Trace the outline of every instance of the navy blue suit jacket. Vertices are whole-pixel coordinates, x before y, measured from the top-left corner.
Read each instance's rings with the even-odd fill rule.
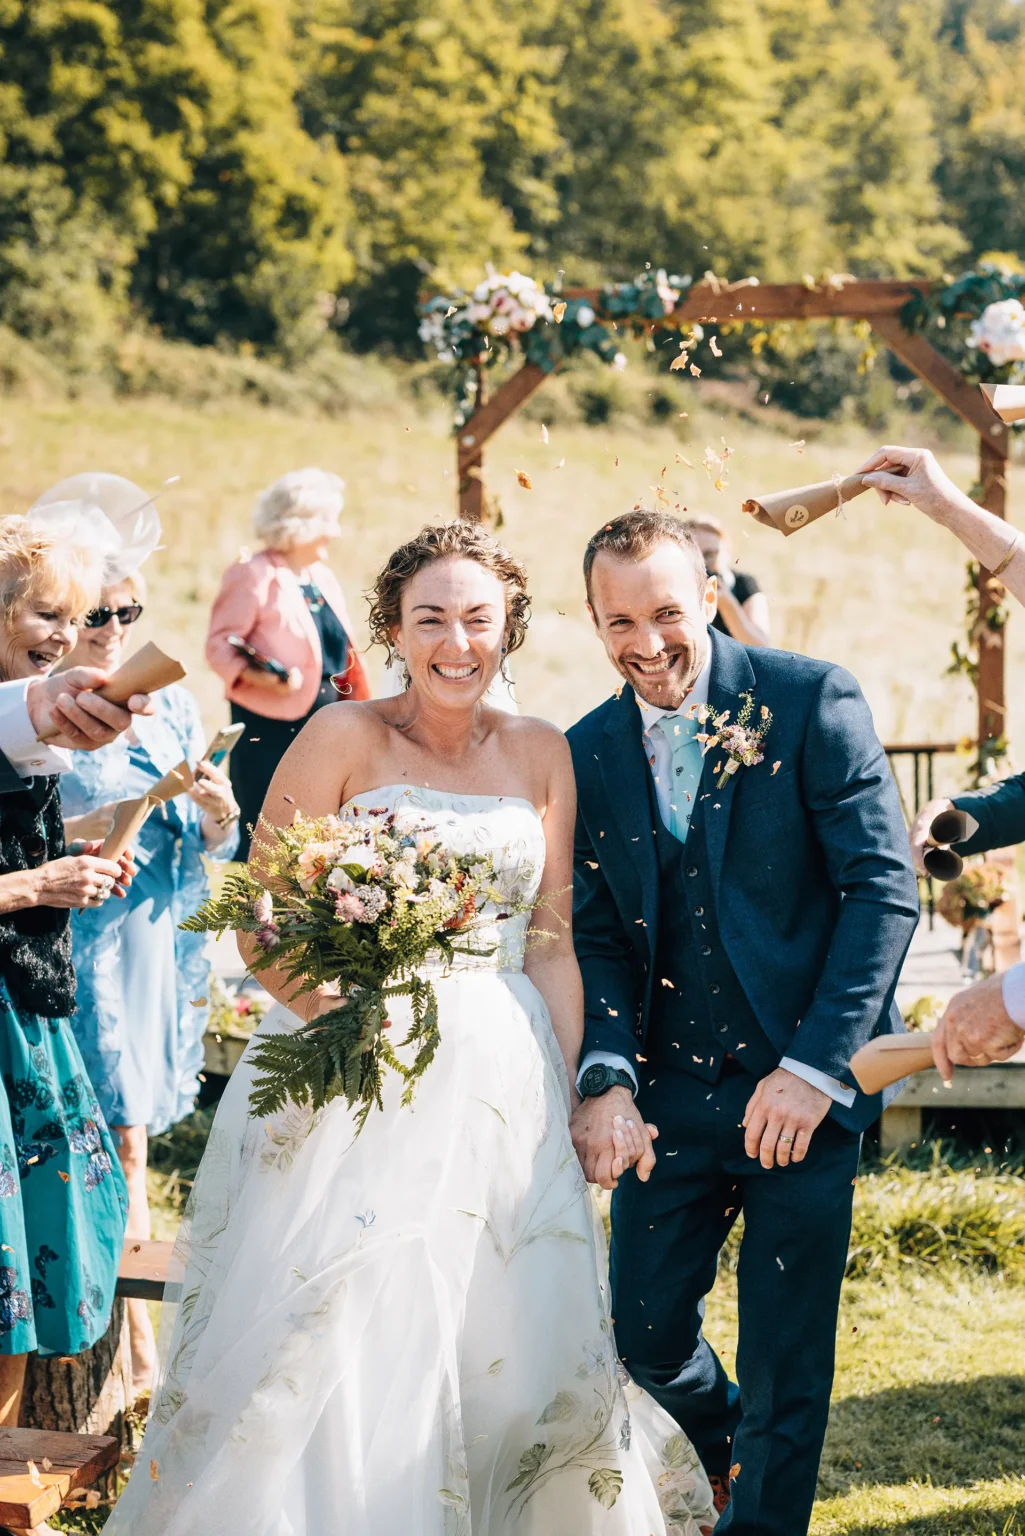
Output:
[[[852,1085],[849,1058],[871,1037],[904,1029],[893,993],[919,914],[918,892],[896,788],[864,698],[853,676],[831,664],[771,649],[747,648],[711,630],[710,706],[736,716],[746,691],[773,713],[762,764],[738,769],[721,791],[715,787],[716,749],[707,755],[701,785],[718,926],[731,964],[767,1037],[778,1051]],[[659,886],[641,722],[634,695],[628,687],[569,730],[578,791],[574,887],[574,938],[585,987],[585,1049],[643,1056],[652,996],[659,925]],[[859,1095],[850,1110],[835,1104],[834,1116],[851,1129],[862,1130],[882,1111],[882,1098]]]

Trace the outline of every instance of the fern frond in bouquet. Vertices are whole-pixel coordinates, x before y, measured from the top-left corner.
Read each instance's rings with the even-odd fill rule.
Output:
[[[430,958],[493,954],[494,944],[473,948],[487,927],[523,908],[500,897],[490,857],[447,851],[426,815],[417,825],[397,824],[394,812],[382,809],[356,817],[331,816],[314,820],[297,814],[291,827],[264,827],[266,837],[259,854],[264,885],[249,869],[229,875],[218,892],[181,926],[192,932],[238,931],[253,935],[257,952],[250,967],[256,973],[274,966],[296,996],[330,984],[339,986],[339,1005],[293,1031],[258,1037],[252,1060],[259,1072],[251,1092],[251,1110],[260,1117],[277,1111],[289,1100],[318,1109],[340,1094],[357,1111],[357,1130],[361,1130],[372,1107],[382,1107],[383,1073],[389,1068],[404,1079],[403,1104],[411,1103],[417,1082],[432,1062],[440,1039],[436,995],[430,980],[418,974]],[[387,1035],[389,999],[409,997],[413,1021],[404,1041],[395,1045]]]

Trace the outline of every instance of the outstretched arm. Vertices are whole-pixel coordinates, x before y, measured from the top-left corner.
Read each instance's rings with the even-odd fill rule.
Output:
[[[1003,520],[981,508],[955,486],[929,450],[888,445],[879,449],[860,470],[867,483],[875,487],[884,503],[892,501],[914,505],[927,516],[954,534],[987,571],[999,574],[999,579],[1019,602],[1025,603],[1025,547],[1016,531]]]

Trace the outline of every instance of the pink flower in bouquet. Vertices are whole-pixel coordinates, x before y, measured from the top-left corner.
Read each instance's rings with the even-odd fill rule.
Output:
[[[351,892],[344,892],[336,898],[335,906],[336,916],[344,923],[363,922],[367,920],[367,913],[364,905],[359,896]]]
[[[253,917],[262,928],[273,924],[273,901],[269,891],[264,891],[253,903]]]

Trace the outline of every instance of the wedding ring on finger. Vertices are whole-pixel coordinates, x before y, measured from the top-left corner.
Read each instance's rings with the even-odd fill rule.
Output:
[[[781,1144],[786,1144],[788,1145],[794,1143],[795,1137],[791,1135],[781,1135],[778,1139]]]

